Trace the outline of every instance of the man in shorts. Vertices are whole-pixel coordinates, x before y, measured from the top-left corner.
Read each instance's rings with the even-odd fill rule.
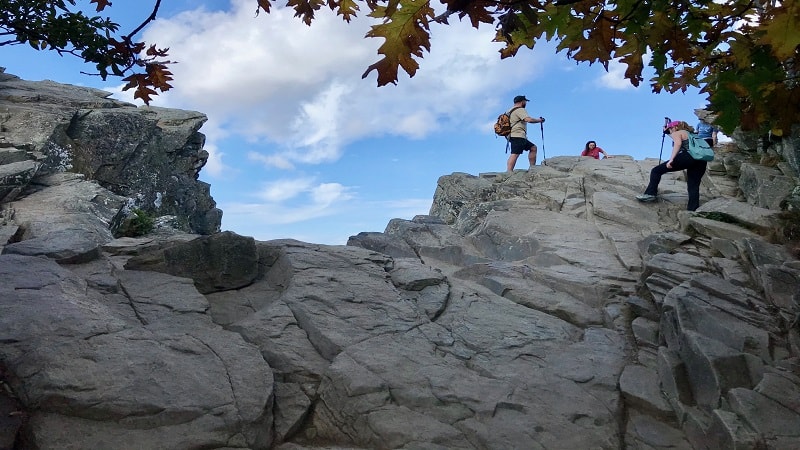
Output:
[[[512,128],[509,138],[511,153],[507,162],[507,171],[512,172],[519,156],[525,151],[529,151],[528,157],[531,169],[536,164],[537,152],[537,146],[527,139],[527,123],[542,123],[546,120],[543,117],[535,118],[529,116],[525,108],[529,100],[524,96],[519,95],[514,98],[514,107],[509,111],[510,121]]]

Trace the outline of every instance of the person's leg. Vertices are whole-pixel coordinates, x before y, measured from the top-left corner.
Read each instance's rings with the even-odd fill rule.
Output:
[[[688,198],[687,211],[695,211],[699,206],[699,201],[700,197],[699,190],[702,178],[706,170],[707,165],[706,161],[694,161],[687,169],[687,182]]]
[[[529,159],[530,168],[533,168],[536,164],[538,147],[534,144],[529,142],[527,143],[530,144],[529,151],[528,159]]]
[[[650,175],[650,181],[644,193],[645,195],[656,196],[657,194],[658,186],[663,175],[673,170],[666,167],[667,162],[663,162],[665,163],[660,164],[652,169]]]
[[[515,137],[509,138],[510,150],[510,155],[507,162],[507,171],[512,172],[516,164],[518,158],[527,148],[527,140],[523,138]]]
[[[713,148],[714,147],[713,142],[713,138],[704,138],[704,140],[708,143],[709,147]]]
[[[511,153],[507,161],[507,171],[511,173],[514,169],[516,163],[519,156],[519,154],[517,154]]]

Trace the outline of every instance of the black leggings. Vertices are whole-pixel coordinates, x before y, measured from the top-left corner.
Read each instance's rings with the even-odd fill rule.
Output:
[[[696,160],[686,151],[680,151],[676,156],[673,162],[671,169],[666,167],[667,161],[651,169],[650,180],[644,194],[656,195],[661,178],[665,173],[683,170],[687,170],[687,182],[688,198],[687,210],[692,211],[696,210],[699,206],[699,190],[702,177],[706,171],[707,161]]]

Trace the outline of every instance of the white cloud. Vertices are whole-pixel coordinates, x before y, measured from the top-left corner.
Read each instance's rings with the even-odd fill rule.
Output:
[[[324,183],[317,186],[311,190],[311,196],[315,204],[326,206],[328,206],[340,201],[349,200],[352,196],[348,193],[348,189],[344,186],[338,183]]]
[[[144,40],[170,48],[170,58],[179,62],[170,67],[175,75],[174,88],[154,101],[161,106],[200,110],[208,115],[209,121],[204,127],[220,129],[219,134],[207,133],[210,144],[219,135],[237,135],[256,143],[270,143],[269,149],[250,159],[274,168],[291,169],[298,164],[320,164],[337,160],[346,146],[355,140],[387,134],[419,139],[442,128],[444,123],[460,123],[472,127],[485,126],[486,112],[504,107],[510,102],[509,91],[544,72],[547,58],[524,50],[512,61],[499,59],[499,44],[491,42],[494,32],[492,26],[476,30],[466,21],[451,20],[450,26],[434,24],[432,28],[432,52],[419,61],[421,67],[411,81],[401,70],[399,84],[376,88],[376,72],[361,80],[362,71],[381,57],[376,52],[384,40],[364,37],[370,26],[379,22],[362,15],[348,24],[328,11],[320,11],[310,28],[294,17],[294,10],[283,7],[254,18],[253,0],[232,0],[229,12],[187,11],[170,18],[161,18],[146,29]],[[222,155],[213,155],[218,174],[223,169]]]
[[[250,151],[247,156],[250,161],[259,162],[269,167],[288,170],[294,168],[294,166],[288,158],[284,155],[266,155],[258,152]]]
[[[212,176],[216,177],[220,176],[226,169],[222,161],[225,154],[217,148],[214,142],[210,142],[205,144],[203,148],[210,154],[202,170]]]
[[[628,79],[624,77],[627,66],[619,61],[614,60],[609,62],[608,69],[597,81],[598,84],[603,87],[616,90],[620,90],[635,89],[635,88]]]
[[[296,223],[340,213],[347,209],[347,202],[353,198],[352,189],[337,183],[320,183],[310,177],[288,178],[273,181],[264,184],[260,190],[250,195],[259,201],[249,202],[234,202],[224,206],[225,216],[231,216],[232,220],[239,223],[267,225],[286,224]]]
[[[257,196],[269,202],[278,202],[287,200],[295,197],[305,191],[309,191],[312,187],[313,180],[309,178],[300,178],[298,179],[286,179],[274,181],[266,184],[262,190]]]
[[[608,67],[608,71],[604,72],[596,82],[599,86],[615,90],[621,90],[636,89],[626,77],[625,79],[625,72],[627,69],[627,65],[621,63],[619,59],[615,60],[609,61]],[[651,57],[651,53],[646,53],[643,57],[643,64],[645,67],[644,75],[646,76],[648,70],[647,66],[649,63]]]

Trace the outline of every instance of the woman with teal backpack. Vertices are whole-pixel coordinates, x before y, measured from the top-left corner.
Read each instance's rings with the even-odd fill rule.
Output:
[[[693,159],[689,152],[689,134],[694,132],[693,128],[683,121],[671,121],[664,128],[664,133],[668,132],[673,140],[673,147],[670,159],[652,169],[650,175],[650,181],[644,193],[636,196],[636,199],[642,202],[651,202],[657,200],[657,194],[658,186],[662,177],[665,173],[683,170],[687,170],[687,182],[688,198],[687,210],[694,211],[699,207],[699,190],[702,177],[705,173],[707,166],[707,161]]]

